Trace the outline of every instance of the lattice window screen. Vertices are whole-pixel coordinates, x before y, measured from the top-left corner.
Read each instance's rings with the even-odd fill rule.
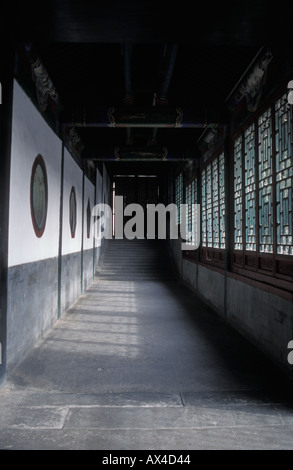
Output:
[[[239,136],[234,142],[234,248],[237,250],[243,250],[242,225],[242,136]]]
[[[292,106],[288,103],[287,94],[285,94],[275,103],[275,135],[276,157],[276,227],[277,249],[277,253],[282,254],[293,255],[292,230],[292,177],[293,173],[292,158]]]
[[[202,233],[201,231],[202,246],[206,247],[207,245],[207,221],[206,200],[206,170],[204,169],[201,174],[201,217]]]
[[[196,210],[194,206],[197,202],[197,180],[198,179],[194,178],[191,183],[187,185],[185,193],[185,202],[187,206],[186,208],[187,214],[186,212],[187,228],[188,232],[192,234],[191,239],[186,243],[193,244],[196,240],[196,230],[198,229],[195,224],[196,224]]]
[[[177,220],[177,224],[180,224],[181,222],[181,204],[183,204],[183,173],[180,173],[176,179],[175,182],[175,202],[177,206],[178,216]]]
[[[273,175],[272,156],[272,133],[271,110],[270,108],[258,118],[258,167],[259,189],[259,252],[273,252],[273,208],[272,204],[273,200],[273,192],[272,179]]]
[[[244,154],[245,176],[244,186],[245,188],[245,228],[246,250],[251,251],[256,251],[256,186],[255,163],[255,125],[253,124],[244,132]]]
[[[212,212],[212,240],[214,248],[219,248],[219,237],[220,239],[219,230],[219,178],[218,163],[218,159],[214,159],[212,163],[212,199],[213,203]]]
[[[226,242],[225,219],[225,165],[225,161],[224,152],[222,152],[219,157],[219,218],[220,240],[220,248],[224,250]]]

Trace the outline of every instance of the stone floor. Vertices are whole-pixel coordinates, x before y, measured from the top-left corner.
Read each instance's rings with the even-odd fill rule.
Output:
[[[143,242],[131,245],[109,244],[104,263],[92,285],[63,316],[46,336],[9,375],[5,386],[0,392],[0,449],[66,449],[133,450],[264,449],[293,449],[293,415],[292,388],[275,367],[239,335],[228,327],[201,301],[176,279],[161,250],[151,249]]]

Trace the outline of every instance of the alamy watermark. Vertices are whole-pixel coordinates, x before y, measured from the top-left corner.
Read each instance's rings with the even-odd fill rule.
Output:
[[[292,352],[291,350],[287,357],[288,363],[291,365],[293,365],[293,340],[292,340],[290,341],[289,342],[287,348],[290,349],[292,349]]]
[[[147,204],[146,212],[141,205],[133,203],[124,207],[123,196],[115,196],[114,201],[114,217],[110,206],[104,203],[98,204],[92,209],[92,216],[96,219],[93,224],[93,234],[96,240],[100,242],[103,238],[108,239],[121,239],[126,238],[130,240],[135,238],[140,239],[166,239],[167,237],[171,239],[176,239],[181,238],[181,250],[194,250],[198,248],[200,243],[200,204],[181,204],[179,214],[177,205],[172,203],[167,206],[163,204]],[[180,222],[178,225],[179,217],[180,213]]]

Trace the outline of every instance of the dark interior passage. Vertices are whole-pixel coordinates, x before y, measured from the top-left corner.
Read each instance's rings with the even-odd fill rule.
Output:
[[[242,337],[228,326],[194,294],[177,280],[165,246],[158,240],[113,240],[108,245],[103,262],[94,282],[68,311],[39,345],[35,347],[10,375],[4,388],[0,393],[0,448],[135,449],[192,449],[291,448],[291,441],[288,432],[292,428],[293,422],[290,385],[278,369]]]

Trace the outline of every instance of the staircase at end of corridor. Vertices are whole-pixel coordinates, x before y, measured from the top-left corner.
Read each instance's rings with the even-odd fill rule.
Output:
[[[134,240],[122,239],[113,239],[107,241],[107,247],[100,266],[98,266],[96,273],[97,278],[101,280],[141,281],[171,281],[177,279],[177,275],[171,258],[168,252],[166,241],[162,240],[132,239]]]

